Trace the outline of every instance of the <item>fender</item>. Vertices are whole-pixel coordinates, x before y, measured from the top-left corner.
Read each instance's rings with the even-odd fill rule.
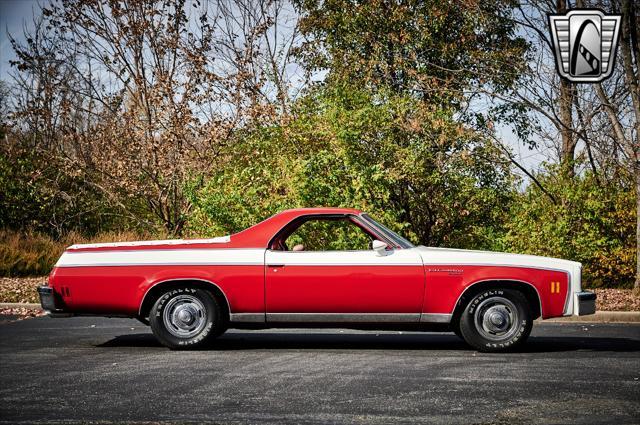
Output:
[[[540,294],[537,287],[531,283],[523,280],[517,279],[492,279],[488,278],[475,281],[469,284],[459,296],[450,315],[453,315],[455,310],[463,296],[475,288],[477,284],[480,284],[486,282],[502,282],[500,281],[509,282],[515,282],[522,283],[528,285],[533,288],[537,296],[539,310],[542,316],[543,314],[543,310],[541,298]]]
[[[148,294],[151,290],[159,285],[171,282],[188,281],[196,281],[205,283],[211,285],[219,290],[222,294],[224,298],[230,315],[232,311],[226,294],[219,285],[209,280],[204,279],[200,278],[188,277],[183,277],[179,278],[172,278],[158,281],[147,287],[146,291],[140,300],[138,310],[138,316],[142,316],[142,307],[145,301]]]
[[[542,318],[561,316],[567,311],[567,301],[571,291],[571,276],[568,271],[551,268],[544,268],[527,266],[521,267],[510,265],[489,264],[485,265],[475,264],[457,264],[453,261],[446,265],[425,265],[427,277],[424,313],[433,314],[453,314],[459,301],[468,289],[488,281],[509,281],[521,283],[534,288]]]

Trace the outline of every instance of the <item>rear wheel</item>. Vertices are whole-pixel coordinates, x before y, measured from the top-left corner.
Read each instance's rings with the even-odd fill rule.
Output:
[[[183,287],[169,289],[160,296],[152,307],[149,317],[150,325],[155,336],[162,344],[172,349],[196,349],[204,347],[224,331],[223,319],[221,309],[215,297],[208,291],[196,288]]]
[[[509,350],[524,342],[530,334],[532,326],[532,315],[530,306],[522,293],[516,290],[499,288],[484,290],[472,297],[465,308],[460,319],[460,333],[467,343],[480,351],[487,352],[496,352]]]
[[[452,330],[456,336],[462,339],[464,339],[461,332],[459,323],[455,323],[457,324],[453,325]]]

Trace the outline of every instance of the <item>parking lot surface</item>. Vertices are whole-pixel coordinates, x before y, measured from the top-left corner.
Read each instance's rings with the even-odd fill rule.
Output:
[[[472,350],[453,334],[383,332],[342,330],[298,330],[228,331],[210,351],[174,352],[159,345],[145,325],[130,319],[83,318],[51,319],[47,317],[0,324],[0,423],[122,423],[347,423],[380,424],[399,423],[530,424],[561,423],[640,423],[640,324],[536,324],[528,343],[516,353],[484,354]]]

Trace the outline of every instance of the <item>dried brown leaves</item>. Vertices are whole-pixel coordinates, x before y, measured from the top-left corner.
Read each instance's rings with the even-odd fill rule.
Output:
[[[24,277],[20,278],[0,277],[0,302],[5,303],[39,303],[39,298],[37,292],[37,287],[43,285],[46,280],[46,277]]]
[[[593,289],[597,296],[596,307],[597,310],[612,311],[640,311],[640,297],[634,296],[631,289],[601,289]]]

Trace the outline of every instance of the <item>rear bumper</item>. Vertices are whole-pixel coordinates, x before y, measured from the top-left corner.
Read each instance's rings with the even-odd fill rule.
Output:
[[[37,290],[39,295],[42,308],[46,311],[49,316],[54,317],[68,317],[73,315],[69,313],[64,311],[62,304],[59,297],[51,287],[47,286],[40,286]]]
[[[595,314],[596,306],[596,294],[592,292],[586,291],[574,293],[574,304],[575,308],[574,315],[581,316]]]

